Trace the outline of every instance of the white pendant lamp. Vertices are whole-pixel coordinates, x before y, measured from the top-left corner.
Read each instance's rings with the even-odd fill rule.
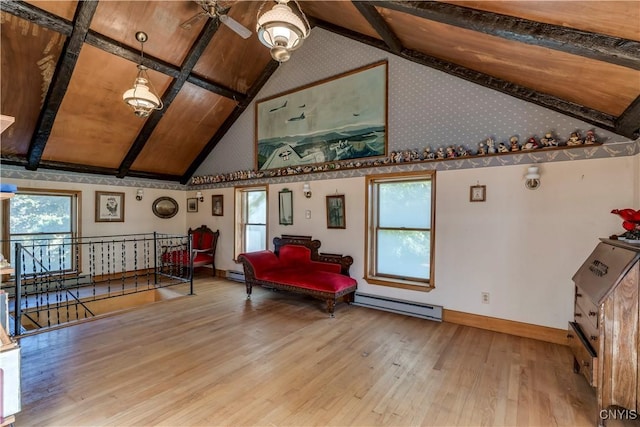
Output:
[[[127,105],[131,107],[135,115],[143,118],[149,116],[153,110],[162,110],[163,104],[156,92],[150,80],[147,72],[148,68],[142,65],[143,51],[143,44],[147,41],[148,37],[146,33],[142,32],[136,32],[136,38],[141,44],[141,63],[137,65],[138,71],[132,88],[128,89],[123,95],[123,99]]]
[[[302,11],[297,1],[298,0],[294,0],[301,17],[297,16],[287,4],[290,0],[276,0],[276,5],[270,10],[260,15],[264,2],[258,11],[256,31],[259,39],[264,45],[270,48],[272,58],[279,62],[284,62],[289,59],[292,51],[300,47],[304,39],[309,35],[310,27],[306,17]]]

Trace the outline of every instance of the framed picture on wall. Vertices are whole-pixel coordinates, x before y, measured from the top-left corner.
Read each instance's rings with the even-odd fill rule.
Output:
[[[387,152],[387,107],[388,65],[386,61],[382,61],[256,102],[255,129],[255,170],[265,170],[299,166],[308,167],[312,164],[385,156]]]
[[[187,212],[198,212],[198,199],[196,198],[188,198],[187,201]]]
[[[345,201],[345,195],[332,195],[330,196],[326,196],[327,227],[327,228],[344,229],[346,228]]]
[[[470,186],[470,201],[473,202],[484,202],[486,199],[486,186],[484,185],[477,185],[473,186]]]
[[[95,191],[95,222],[124,222],[124,215],[125,193],[121,192],[109,192]]]
[[[279,225],[293,225],[293,194],[291,190],[284,188],[279,193]]]
[[[223,216],[223,195],[212,195],[212,215],[215,216]]]

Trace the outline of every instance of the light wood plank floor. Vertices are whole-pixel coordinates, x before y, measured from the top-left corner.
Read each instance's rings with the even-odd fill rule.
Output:
[[[196,282],[197,295],[161,302],[83,323],[21,338],[23,409],[16,417],[16,426],[143,426],[152,425],[185,426],[249,425],[262,426],[418,426],[516,426],[594,426],[596,418],[595,394],[583,378],[573,373],[570,351],[562,346],[446,323],[440,323],[344,304],[336,306],[336,319],[328,318],[322,301],[256,288],[251,301],[246,301],[244,285],[201,275]]]

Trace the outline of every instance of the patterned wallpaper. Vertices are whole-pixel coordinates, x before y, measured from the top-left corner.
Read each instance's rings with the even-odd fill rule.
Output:
[[[587,123],[512,97],[430,68],[397,57],[388,53],[315,27],[302,47],[293,53],[289,61],[282,64],[255,99],[259,100],[382,60],[389,60],[388,123],[388,151],[416,149],[421,153],[425,146],[435,147],[462,144],[475,151],[478,142],[492,136],[497,142],[505,141],[515,134],[521,143],[531,136],[540,137],[551,130],[559,140],[565,141],[573,131],[580,130],[582,134],[594,128],[600,142],[629,142],[626,138],[592,126]],[[254,103],[252,103],[216,147],[194,175],[207,175],[254,169]]]

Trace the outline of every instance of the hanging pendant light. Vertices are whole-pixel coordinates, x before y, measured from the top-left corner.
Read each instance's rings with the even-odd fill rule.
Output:
[[[140,64],[137,65],[138,71],[133,87],[127,90],[123,95],[123,101],[133,109],[135,115],[143,118],[149,116],[153,110],[162,110],[163,104],[150,80],[147,72],[148,68],[141,63],[144,55],[143,48],[143,44],[147,41],[148,37],[146,33],[142,32],[137,32],[135,36],[137,40],[141,43],[141,57]]]
[[[270,48],[272,58],[279,62],[284,62],[289,59],[292,51],[300,47],[304,39],[309,35],[310,27],[306,17],[296,0],[294,0],[302,19],[297,15],[293,11],[287,4],[290,0],[276,0],[277,4],[270,10],[264,13],[260,16],[264,2],[258,11],[256,31],[259,39],[264,45]]]

